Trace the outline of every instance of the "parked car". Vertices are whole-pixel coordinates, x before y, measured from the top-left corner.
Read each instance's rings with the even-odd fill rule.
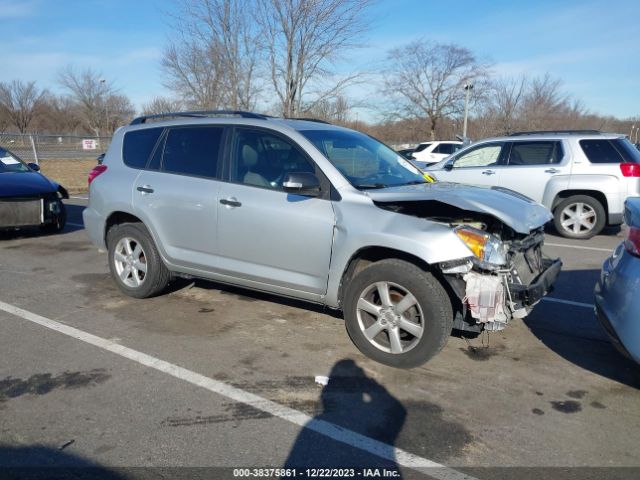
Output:
[[[115,284],[126,294],[140,299],[160,294],[174,276],[208,279],[317,303],[342,310],[349,336],[363,353],[384,364],[406,368],[423,364],[444,346],[453,328],[471,331],[502,330],[512,318],[523,318],[548,291],[561,268],[561,262],[542,257],[543,225],[552,218],[546,208],[518,194],[494,189],[428,182],[419,169],[385,145],[362,133],[324,123],[270,117],[248,112],[199,113],[190,112],[138,118],[116,132],[102,164],[95,167],[90,177],[89,203],[83,214],[86,231],[95,245],[108,251],[108,262]]]
[[[463,143],[459,141],[433,141],[431,142],[425,142],[421,143],[417,146],[412,154],[413,159],[419,162],[423,166],[434,164],[454,153],[462,147]]]
[[[397,153],[408,159],[413,159],[413,152],[416,150],[413,148],[405,148],[407,149],[403,149],[397,150]]]
[[[626,200],[625,217],[626,227],[624,241],[616,248],[611,257],[606,260],[603,266],[600,278],[595,288],[595,307],[597,317],[613,343],[624,355],[640,363],[640,297],[638,293],[640,289],[640,198],[630,198]]]
[[[622,223],[624,201],[627,196],[640,196],[640,153],[623,135],[603,133],[595,131],[554,131],[550,132],[523,132],[504,137],[491,138],[476,142],[457,152],[453,156],[426,169],[439,180],[478,185],[509,188],[543,204],[553,212],[555,229],[562,235],[569,238],[586,239],[600,233],[606,225],[618,225]]]
[[[68,199],[68,193],[63,187],[45,177],[39,171],[39,166],[34,163],[25,163],[16,155],[0,146],[0,229],[10,229],[34,226],[40,226],[44,231],[55,232],[63,229],[66,222],[66,209],[61,199]]]

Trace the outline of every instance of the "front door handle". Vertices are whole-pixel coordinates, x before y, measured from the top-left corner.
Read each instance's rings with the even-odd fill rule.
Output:
[[[220,203],[226,206],[231,207],[240,207],[242,204],[234,197],[229,197],[231,198],[222,199],[221,198]]]
[[[486,170],[481,172],[483,173],[481,174],[488,175],[494,175],[496,172],[492,170]]]
[[[150,194],[154,192],[154,189],[150,187],[152,186],[146,185],[142,186],[138,186],[137,188],[137,191],[141,192],[144,194]]]
[[[555,168],[545,169],[545,173],[549,173],[553,174],[558,173],[561,171]]]

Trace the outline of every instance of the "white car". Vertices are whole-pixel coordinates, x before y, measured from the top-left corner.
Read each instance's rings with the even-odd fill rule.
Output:
[[[423,142],[418,145],[412,154],[413,159],[419,162],[423,162],[427,164],[431,164],[436,163],[459,150],[463,144],[459,141],[433,141],[431,142]]]

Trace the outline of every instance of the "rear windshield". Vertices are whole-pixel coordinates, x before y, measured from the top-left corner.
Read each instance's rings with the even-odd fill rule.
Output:
[[[579,143],[583,151],[591,163],[603,164],[620,163],[640,163],[640,152],[625,138],[618,138],[616,139],[604,139],[582,140]]]
[[[145,167],[154,148],[164,128],[150,128],[127,132],[124,137],[123,146],[123,159],[125,164],[130,167],[141,169]]]

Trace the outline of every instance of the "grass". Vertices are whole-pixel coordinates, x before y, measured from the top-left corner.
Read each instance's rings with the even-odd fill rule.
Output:
[[[91,159],[63,159],[41,160],[40,163],[41,171],[44,175],[60,184],[68,190],[70,194],[87,193],[87,178],[90,171],[97,163],[94,157]]]

